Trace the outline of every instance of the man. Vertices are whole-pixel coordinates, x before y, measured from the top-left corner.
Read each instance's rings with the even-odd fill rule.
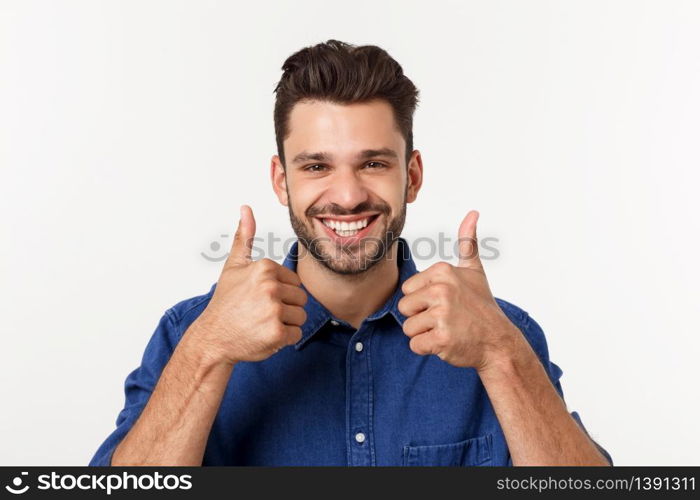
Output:
[[[418,273],[402,233],[407,205],[415,200],[422,183],[423,166],[419,150],[413,150],[412,119],[419,93],[395,60],[377,46],[355,46],[332,40],[293,54],[283,65],[284,73],[276,89],[275,124],[278,153],[271,160],[271,181],[279,202],[288,207],[292,226],[298,238],[282,265],[269,259],[251,260],[251,249],[256,227],[251,207],[244,204],[232,247],[217,283],[206,294],[180,302],[166,311],[146,348],[141,365],[125,381],[126,401],[115,430],[96,452],[89,465],[566,465],[612,465],[609,454],[589,437],[577,413],[567,411],[560,383],[561,369],[550,361],[542,328],[523,310],[491,294],[476,247],[477,211],[468,212],[459,228],[459,265],[440,262]]]

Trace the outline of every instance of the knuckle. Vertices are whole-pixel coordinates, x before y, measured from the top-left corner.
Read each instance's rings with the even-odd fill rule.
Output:
[[[444,299],[448,299],[451,293],[451,288],[449,284],[443,283],[436,283],[431,286],[431,292],[435,298]]]
[[[262,266],[269,267],[276,265],[276,262],[266,256],[259,261]]]
[[[272,331],[273,337],[273,341],[276,343],[284,342],[286,335],[286,331],[284,326],[281,322],[277,322],[274,327]]]
[[[271,317],[277,319],[281,317],[282,313],[282,304],[278,302],[273,302],[269,307],[269,312]]]
[[[448,308],[441,305],[438,305],[431,308],[432,313],[433,317],[439,320],[445,319],[448,315]]]
[[[452,272],[453,267],[450,263],[443,261],[441,261],[435,264],[434,263],[434,267],[435,271],[442,275],[447,275],[447,274]]]
[[[259,285],[259,289],[266,297],[271,298],[276,298],[277,294],[279,291],[279,284],[274,280],[269,279],[264,281]]]
[[[449,336],[443,329],[437,328],[434,333],[434,338],[436,345],[442,348],[446,347],[449,343]]]
[[[295,343],[302,339],[302,331],[300,327],[291,327],[291,334],[290,339],[291,343]]]
[[[270,273],[276,270],[277,263],[269,258],[265,257],[256,262],[258,271],[264,274],[266,273]]]

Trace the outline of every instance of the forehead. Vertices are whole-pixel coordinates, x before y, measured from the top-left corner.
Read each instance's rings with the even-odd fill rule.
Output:
[[[399,153],[405,149],[405,142],[396,125],[392,108],[387,101],[379,99],[362,103],[342,104],[320,101],[300,101],[292,109],[289,120],[289,133],[284,142],[285,156],[291,159],[301,150],[332,151],[336,155],[354,155],[356,151],[370,148],[377,149],[389,147]]]

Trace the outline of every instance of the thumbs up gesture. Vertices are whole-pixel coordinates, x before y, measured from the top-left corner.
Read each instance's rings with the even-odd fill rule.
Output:
[[[402,286],[403,295],[398,304],[399,311],[407,317],[402,330],[410,338],[409,348],[418,355],[434,354],[444,361],[458,367],[473,367],[481,371],[489,362],[493,354],[520,332],[502,311],[491,293],[478,252],[476,229],[479,212],[470,210],[459,227],[459,262],[457,266],[444,262],[439,262],[407,279]]]
[[[242,361],[262,361],[283,347],[296,343],[301,339],[301,326],[306,320],[304,306],[307,300],[307,294],[301,287],[301,281],[296,273],[268,258],[254,261],[250,257],[256,226],[252,209],[244,204],[241,208],[241,216],[230,253],[225,263],[211,300],[197,320],[198,339],[216,359],[231,363]]]

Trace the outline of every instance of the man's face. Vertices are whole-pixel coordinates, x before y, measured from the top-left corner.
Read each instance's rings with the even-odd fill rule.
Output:
[[[340,104],[318,101],[298,102],[292,110],[289,123],[290,135],[284,142],[286,170],[282,170],[278,157],[273,157],[273,183],[281,201],[288,206],[292,226],[300,242],[316,259],[333,272],[344,274],[360,274],[387,256],[388,249],[400,234],[404,225],[407,201],[413,201],[416,189],[409,189],[409,184],[414,184],[415,175],[408,175],[405,160],[405,141],[396,127],[391,106],[383,99],[365,103]],[[415,170],[420,159],[410,161]]]

